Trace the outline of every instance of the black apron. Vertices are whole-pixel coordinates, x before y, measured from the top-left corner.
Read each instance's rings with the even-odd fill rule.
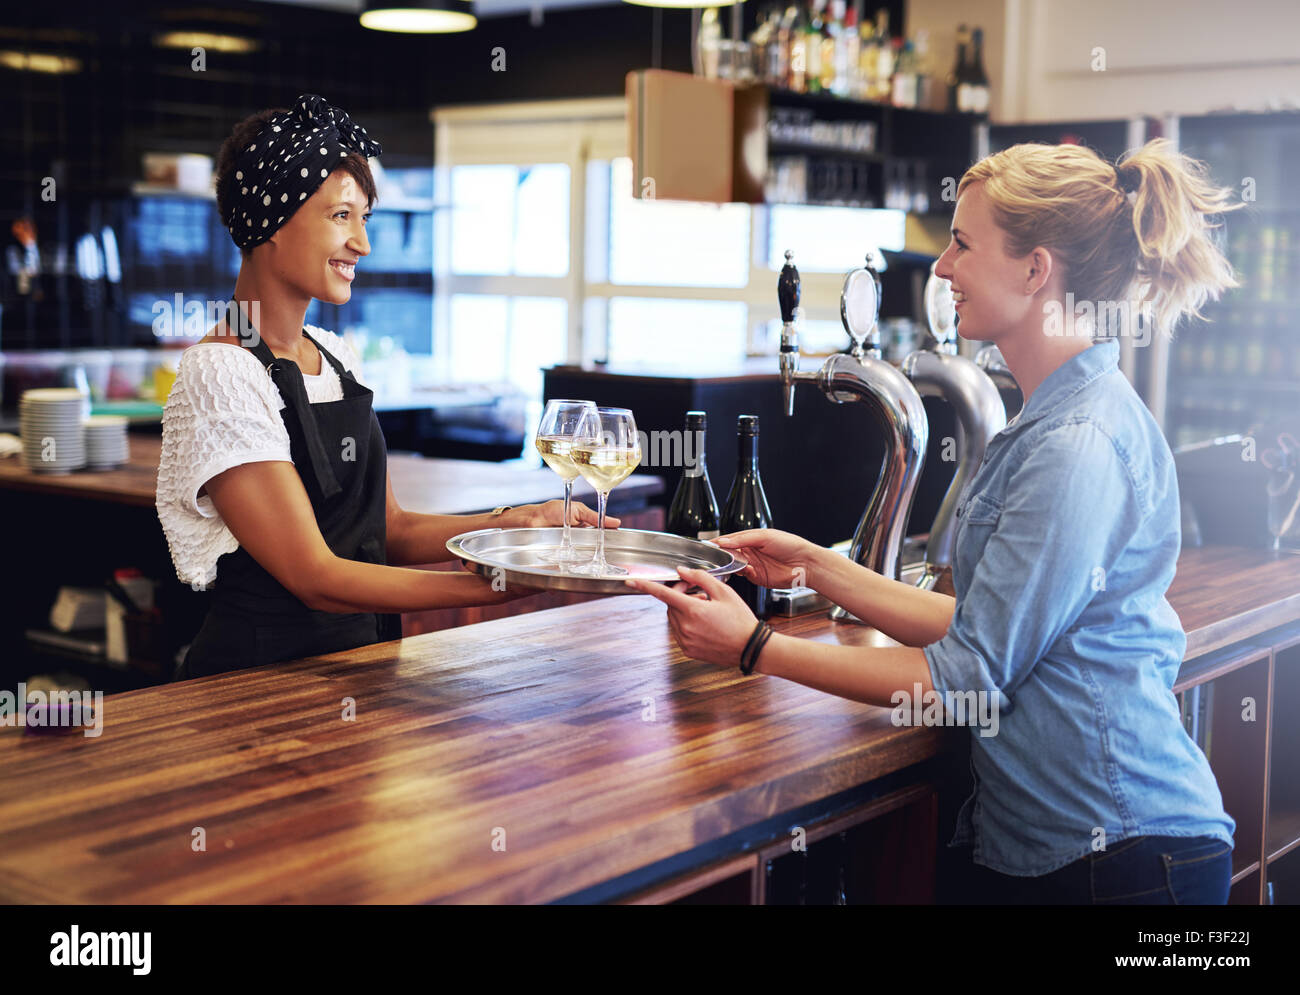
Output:
[[[372,402],[373,394],[304,330],[304,334],[339,375],[343,390],[342,400],[312,404],[308,400],[300,368],[293,361],[276,357],[258,335],[251,350],[266,367],[286,404],[281,413],[290,439],[291,455],[309,497],[324,541],[338,557],[377,564],[386,564],[386,445]],[[334,613],[309,609],[241,547],[219,557],[210,610],[174,677],[181,680],[323,654],[401,638],[401,614],[373,613]]]

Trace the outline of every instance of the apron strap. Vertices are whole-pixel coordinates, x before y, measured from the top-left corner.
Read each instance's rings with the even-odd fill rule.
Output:
[[[308,333],[304,327],[303,335],[316,346],[322,356],[334,369],[342,381],[351,380],[356,380],[353,376],[332,353],[327,350]]]
[[[313,481],[322,497],[331,499],[343,490],[333,471],[316,422],[310,411],[310,404],[299,367],[293,361],[274,356],[262,338],[256,335],[257,345],[248,347],[263,362],[298,424],[305,444]],[[230,322],[231,329],[242,327]],[[237,303],[231,300],[232,313]]]

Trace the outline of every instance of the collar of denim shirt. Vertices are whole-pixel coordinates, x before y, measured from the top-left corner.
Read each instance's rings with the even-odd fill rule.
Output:
[[[1119,343],[1115,338],[1099,340],[1094,345],[1068,360],[1046,377],[1019,413],[1006,424],[1006,431],[1018,430],[1046,415],[1091,382],[1118,367]]]

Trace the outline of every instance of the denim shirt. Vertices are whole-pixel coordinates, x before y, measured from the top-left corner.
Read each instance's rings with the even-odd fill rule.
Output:
[[[1119,344],[1113,339],[1096,343],[1049,374],[1021,411],[988,445],[984,462],[958,502],[953,569],[956,610],[945,638],[924,648],[934,688],[940,694],[984,691],[998,712],[996,725],[971,729],[974,790],[959,812],[953,846],[970,844],[974,862],[1013,876],[1041,876],[1118,841],[1135,836],[1208,836],[1233,844],[1234,820],[1227,814],[1207,759],[1185,730],[1172,687],[1184,654],[1187,637],[1166,597],[1181,546],[1179,499],[1173,457],[1158,425],[1117,366]]]

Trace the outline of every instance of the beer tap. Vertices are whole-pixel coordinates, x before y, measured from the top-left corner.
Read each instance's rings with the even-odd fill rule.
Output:
[[[899,551],[926,452],[929,427],[921,398],[911,381],[880,357],[876,326],[879,309],[879,280],[870,264],[847,275],[841,298],[841,318],[855,343],[868,342],[860,357],[840,354],[829,357],[817,372],[800,372],[797,320],[801,281],[789,250],[777,284],[782,318],[780,366],[786,415],[793,415],[795,387],[801,382],[813,383],[835,403],[863,401],[884,435],[886,447],[881,473],[856,529],[849,554],[852,560],[892,579],[899,579]],[[832,619],[860,621],[837,605],[829,612]]]
[[[1013,389],[1019,391],[1019,386],[1011,372],[1007,366],[998,346],[990,343],[981,348],[974,359],[976,363],[993,381],[1001,389]]]
[[[997,385],[976,362],[958,354],[956,340],[956,321],[949,282],[937,276],[932,266],[925,293],[929,334],[923,347],[911,353],[902,363],[901,370],[922,395],[942,398],[952,406],[958,418],[953,447],[957,468],[931,527],[923,567],[915,586],[928,590],[935,588],[944,569],[951,566],[955,535],[955,510],[963,491],[982,465],[988,442],[1006,426],[1006,413]]]

